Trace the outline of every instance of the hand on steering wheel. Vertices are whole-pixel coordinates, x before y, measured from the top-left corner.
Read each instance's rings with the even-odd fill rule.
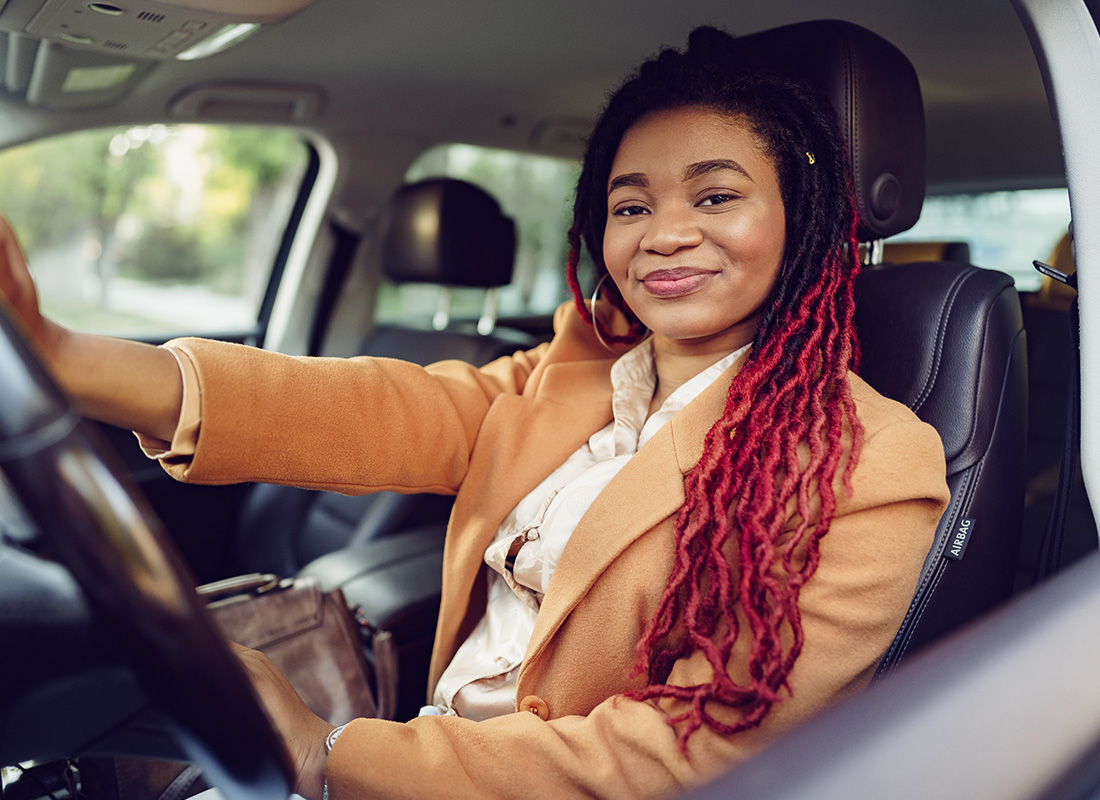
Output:
[[[40,352],[48,352],[61,331],[40,314],[37,290],[27,265],[26,259],[15,235],[6,219],[0,214],[0,302],[6,302],[18,324]]]
[[[0,289],[10,302],[0,304],[0,468],[52,549],[71,571],[106,628],[116,634],[116,644],[134,667],[145,690],[175,721],[181,745],[228,798],[286,798],[295,773],[285,750],[239,662],[212,623],[193,589],[194,583],[155,517],[120,477],[121,473],[50,376],[18,328],[37,336],[35,328],[44,322],[37,310],[37,296],[10,228],[0,219]],[[5,312],[6,304],[21,318],[18,327]]]

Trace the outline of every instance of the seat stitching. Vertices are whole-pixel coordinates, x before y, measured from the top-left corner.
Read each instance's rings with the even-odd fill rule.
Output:
[[[979,359],[979,365],[978,380],[974,382],[971,407],[975,407],[977,402],[984,364],[984,359]],[[1005,395],[1005,388],[1011,372],[1006,369],[999,394],[997,411],[998,417]],[[978,426],[975,419],[971,426],[968,438],[961,452],[968,450],[976,438]],[[987,308],[987,312],[983,320],[983,331],[982,340],[985,341],[985,333],[988,329],[988,321],[993,312],[994,303],[991,303]],[[1022,333],[1020,330],[1013,338],[1013,345]],[[998,294],[998,298],[1010,288],[1006,287]],[[1009,350],[1009,361],[1012,356],[1012,346]]]
[[[887,651],[891,664],[907,652],[916,628],[922,618],[945,571],[944,554],[949,535],[939,536],[939,531],[944,528],[938,528],[936,538],[934,542],[935,554],[929,553],[932,558],[932,567],[927,571],[922,569],[909,609],[904,617],[894,642]],[[962,477],[962,482],[940,520],[952,522],[946,527],[948,531],[959,516],[959,510],[968,502],[969,488],[973,483],[975,470],[969,470]]]
[[[954,527],[954,523],[961,518],[965,518],[965,513],[969,508],[973,488],[980,480],[986,460],[983,456],[965,476],[965,485],[960,487],[957,511],[951,515],[951,525],[948,529],[948,535],[944,537],[937,559],[935,579],[926,591],[919,616],[913,624],[906,638],[906,650],[925,611],[932,600],[936,589],[946,573],[947,563],[944,551],[950,538],[950,530]]]
[[[844,41],[847,65],[844,84],[845,102],[848,114],[848,126],[850,133],[851,160],[853,167],[853,172],[859,172],[854,176],[856,187],[862,186],[862,170],[859,155],[861,148],[861,137],[858,132],[858,120],[859,116],[857,108],[859,100],[855,74],[858,57],[846,34]]]
[[[936,339],[933,355],[933,360],[923,388],[912,406],[914,411],[919,410],[927,400],[935,384],[942,358],[943,343],[946,337],[947,322],[962,285],[972,275],[969,271],[956,276],[951,283],[947,296],[940,309]]]

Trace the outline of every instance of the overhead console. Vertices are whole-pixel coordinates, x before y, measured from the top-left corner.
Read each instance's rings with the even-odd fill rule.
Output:
[[[10,94],[23,97],[32,105],[59,110],[79,108],[108,103],[124,95],[141,78],[164,60],[194,60],[221,52],[258,31],[283,21],[316,0],[120,0],[113,2],[75,0],[0,0],[0,86]]]

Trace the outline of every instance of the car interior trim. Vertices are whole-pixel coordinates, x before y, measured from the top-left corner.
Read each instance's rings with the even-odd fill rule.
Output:
[[[1045,0],[1012,0],[1030,38],[1046,83],[1053,113],[1061,135],[1073,219],[1100,220],[1100,151],[1095,147],[1096,109],[1100,108],[1100,85],[1092,81],[1093,76],[1079,68],[1080,63],[1100,63],[1100,36],[1095,22],[1084,4],[1067,3],[1056,13]],[[1100,317],[1092,309],[1093,298],[1100,297],[1100,238],[1094,225],[1079,225],[1074,232],[1074,254],[1081,293],[1080,324],[1081,407],[1100,408]],[[1100,415],[1084,414],[1082,420],[1081,468],[1089,495],[1100,498]],[[1057,48],[1046,47],[1044,42],[1059,42]]]

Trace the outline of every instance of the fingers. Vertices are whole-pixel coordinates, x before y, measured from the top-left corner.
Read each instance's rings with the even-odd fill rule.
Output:
[[[307,797],[320,797],[323,782],[323,767],[326,754],[322,743],[332,726],[309,710],[286,678],[264,653],[230,641],[231,649],[241,661],[273,724],[280,734],[294,763],[298,779],[296,791]]]
[[[283,705],[291,703],[290,695],[297,699],[297,694],[278,668],[263,652],[249,648],[234,642],[230,642],[231,649],[245,668],[255,688],[266,702],[270,698],[278,698]]]
[[[6,219],[0,214],[0,299],[6,302],[17,321],[34,340],[41,339],[42,320],[39,310],[37,292],[23,253],[15,233]]]
[[[11,277],[12,281],[22,283],[23,274],[26,273],[26,278],[30,277],[26,265],[26,260],[15,233],[7,219],[0,215],[0,257],[5,268],[0,275],[0,279]]]

